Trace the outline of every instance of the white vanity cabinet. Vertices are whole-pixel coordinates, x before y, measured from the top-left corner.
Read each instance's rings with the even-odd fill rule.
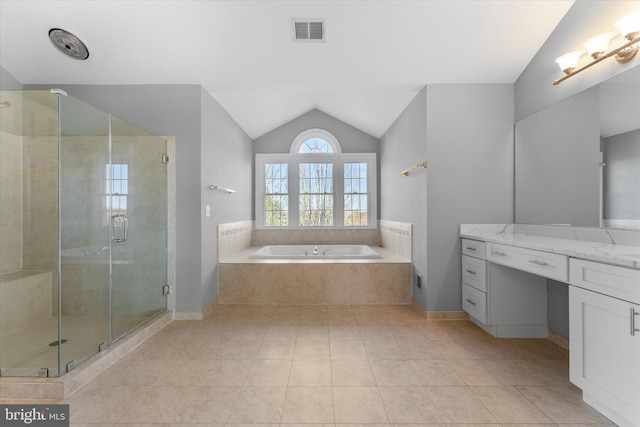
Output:
[[[548,333],[547,326],[546,280],[539,276],[506,266],[510,256],[499,259],[500,263],[490,262],[494,244],[462,238],[462,308],[477,325],[495,337],[508,338],[537,338],[546,337]],[[514,253],[512,248],[503,248],[510,255]],[[539,257],[546,255],[540,252]]]
[[[583,399],[617,424],[621,426],[640,426],[640,270],[631,269],[571,258],[570,267],[569,309],[570,313],[570,380],[583,390]]]

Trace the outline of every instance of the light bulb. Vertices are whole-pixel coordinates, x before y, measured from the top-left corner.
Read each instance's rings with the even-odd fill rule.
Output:
[[[605,53],[608,47],[610,41],[614,34],[610,32],[607,32],[593,37],[587,41],[584,45],[589,55],[595,59],[596,59],[604,53]]]
[[[574,51],[563,55],[557,58],[555,62],[559,65],[560,69],[566,74],[571,73],[578,63],[579,59],[582,54],[582,51]]]

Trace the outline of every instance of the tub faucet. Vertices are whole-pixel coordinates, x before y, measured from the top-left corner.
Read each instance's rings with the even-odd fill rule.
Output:
[[[317,255],[319,251],[317,246],[315,246],[313,250],[313,254],[316,255]]]

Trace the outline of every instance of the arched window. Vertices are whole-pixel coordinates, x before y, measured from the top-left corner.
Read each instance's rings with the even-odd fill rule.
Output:
[[[289,154],[256,154],[256,227],[261,228],[285,227],[290,228],[338,228],[349,227],[372,228],[377,227],[376,210],[376,153],[343,153],[337,138],[328,131],[316,128],[307,130],[299,134],[291,144]]]
[[[307,130],[299,134],[294,140],[291,146],[290,153],[293,154],[338,154],[342,152],[341,147],[336,137],[326,130],[316,128]]]

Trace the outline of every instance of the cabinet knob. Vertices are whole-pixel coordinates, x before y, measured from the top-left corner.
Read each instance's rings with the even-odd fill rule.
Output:
[[[470,304],[474,306],[476,305],[476,302],[473,301],[469,299],[466,299],[466,301]]]
[[[474,247],[471,247],[467,246],[466,249],[470,251],[475,251],[478,250]]]
[[[468,270],[466,270],[464,271],[470,274],[474,275],[478,274],[474,271],[470,270],[466,269]]]
[[[631,327],[631,336],[635,336],[635,332],[640,332],[640,329],[637,329],[635,323],[635,316],[639,316],[640,312],[636,312],[633,306],[630,310],[630,314],[631,321],[630,319]]]

